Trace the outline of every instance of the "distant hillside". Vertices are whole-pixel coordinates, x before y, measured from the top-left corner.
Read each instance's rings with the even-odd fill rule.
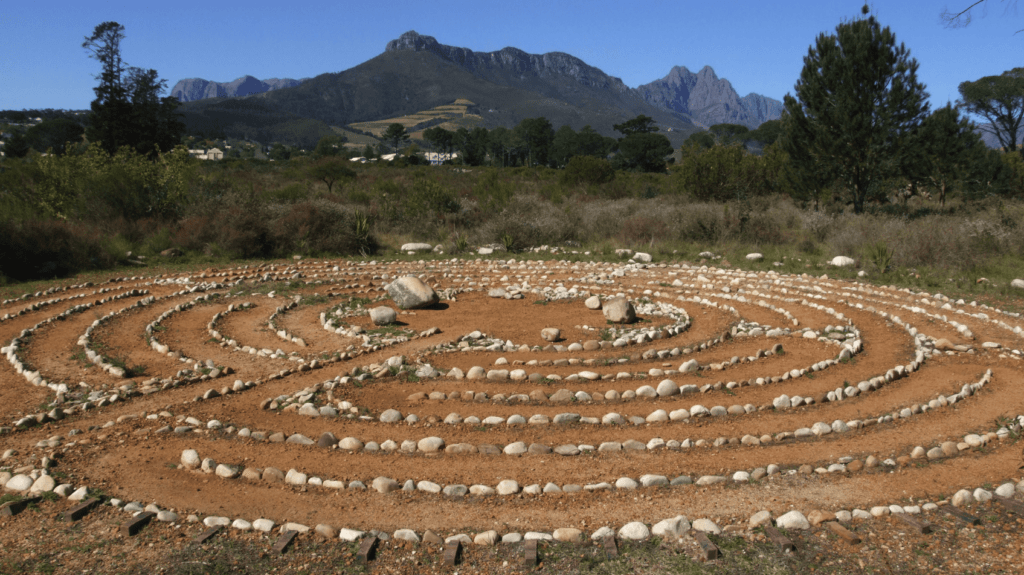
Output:
[[[1000,144],[998,138],[991,132],[990,128],[991,124],[981,124],[976,127],[975,132],[981,136],[983,142],[989,147],[995,149],[1000,149]],[[1018,146],[1024,145],[1024,126],[1022,126],[1018,132],[1017,139]]]
[[[637,90],[647,102],[690,116],[697,123],[705,127],[722,123],[741,124],[753,129],[766,121],[780,118],[783,107],[782,102],[753,93],[740,98],[727,79],[719,79],[711,67],[705,66],[696,74],[681,66],[676,66],[663,78],[638,87]]]
[[[184,102],[213,98],[245,96],[275,90],[297,86],[306,80],[283,79],[273,78],[266,80],[260,80],[250,75],[246,75],[231,82],[216,82],[198,78],[179,80],[172,89],[170,95]]]
[[[391,120],[415,124],[426,112],[462,99],[474,102],[473,123],[488,128],[514,126],[526,118],[545,116],[555,128],[567,124],[577,131],[588,125],[605,136],[618,136],[611,126],[642,114],[652,117],[675,147],[691,133],[712,124],[727,121],[756,127],[763,121],[777,117],[782,103],[753,93],[741,99],[726,80],[719,80],[709,67],[695,75],[682,68],[674,68],[666,78],[636,89],[571,55],[559,52],[536,55],[512,47],[486,53],[441,44],[434,38],[410,31],[387,43],[384,53],[345,71],[323,74],[290,87],[261,91],[238,99],[201,83],[180,88],[183,99],[215,92],[214,98],[188,100],[183,107],[189,130],[210,125],[232,137],[245,133],[278,134],[277,125],[287,126],[289,135],[318,133],[326,128],[381,123]],[[314,142],[289,140],[280,135],[279,140],[307,146]],[[238,86],[254,86],[253,82],[240,82]]]

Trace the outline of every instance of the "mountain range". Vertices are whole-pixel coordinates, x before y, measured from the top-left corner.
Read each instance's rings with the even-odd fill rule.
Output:
[[[695,74],[682,67],[673,68],[666,77],[635,88],[571,55],[559,52],[536,55],[511,47],[492,52],[481,52],[440,44],[435,38],[410,31],[387,43],[383,54],[342,72],[322,74],[306,81],[276,80],[277,86],[248,76],[227,84],[208,83],[204,80],[182,80],[171,93],[185,102],[182,109],[190,133],[231,136],[308,145],[335,129],[357,122],[378,121],[412,114],[463,99],[472,101],[482,127],[513,127],[523,119],[544,116],[556,127],[567,124],[577,131],[588,124],[603,135],[617,136],[612,126],[642,114],[652,117],[676,147],[691,133],[720,122],[739,123],[754,129],[765,121],[778,118],[783,105],[779,101],[756,94],[740,97],[727,80],[718,78],[709,66]]]
[[[180,80],[175,84],[171,91],[170,96],[178,98],[181,102],[186,102],[204,99],[224,97],[235,97],[251,95],[279,89],[297,86],[308,78],[300,80],[271,78],[267,80],[260,80],[250,75],[246,75],[231,82],[217,82],[196,78]]]

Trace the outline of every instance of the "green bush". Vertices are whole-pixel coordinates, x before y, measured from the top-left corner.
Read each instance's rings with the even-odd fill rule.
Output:
[[[559,182],[564,186],[596,185],[610,182],[615,179],[616,175],[613,165],[607,159],[590,156],[573,156],[559,175]]]

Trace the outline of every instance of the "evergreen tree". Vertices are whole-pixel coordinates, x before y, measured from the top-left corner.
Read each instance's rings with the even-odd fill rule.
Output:
[[[654,123],[653,119],[644,115],[640,115],[622,124],[617,124],[612,127],[624,135],[618,142],[619,153],[616,159],[617,167],[628,171],[661,172],[665,171],[665,157],[672,153],[672,145],[666,136],[657,133],[659,129]]]
[[[156,70],[127,67],[122,58],[120,45],[125,36],[124,27],[116,22],[109,21],[96,26],[91,37],[86,37],[82,45],[101,65],[99,84],[94,90],[96,97],[92,104],[85,135],[91,142],[99,142],[109,154],[114,154],[121,146],[128,146],[143,154],[155,156],[157,150],[168,151],[181,142],[185,129],[177,112],[178,100],[170,97],[160,98],[159,93],[166,89],[166,81],[159,79]]]
[[[923,121],[915,149],[919,151],[924,158],[917,165],[923,172],[932,186],[938,193],[940,206],[944,206],[947,194],[951,187],[966,184],[975,174],[976,170],[982,162],[980,156],[988,152],[975,132],[971,123],[965,118],[961,118],[957,109],[948,104],[944,107],[936,110]]]
[[[384,142],[388,142],[395,153],[397,154],[400,150],[401,145],[410,139],[410,137],[403,125],[399,123],[391,123],[382,135],[381,138]]]
[[[997,76],[988,76],[972,82],[963,82],[957,87],[961,97],[956,104],[968,113],[984,118],[989,123],[982,129],[996,136],[1001,146],[1008,151],[1015,151],[1022,132],[1021,128],[1024,121],[1024,68],[1015,68]]]
[[[799,193],[808,193],[836,184],[847,191],[857,213],[862,212],[867,198],[884,196],[885,182],[903,173],[909,158],[909,142],[928,111],[926,87],[916,79],[918,64],[903,44],[897,45],[894,33],[871,16],[840,24],[832,35],[821,34],[804,59],[804,67],[795,88],[796,96],[785,96],[787,116],[783,144],[790,157],[793,179]]]

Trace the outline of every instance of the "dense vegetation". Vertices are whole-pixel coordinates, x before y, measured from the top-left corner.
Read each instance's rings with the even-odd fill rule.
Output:
[[[856,258],[862,270],[935,283],[972,285],[979,277],[1024,272],[1024,158],[1019,151],[986,149],[958,107],[928,110],[924,88],[913,76],[917,65],[888,29],[868,17],[839,25],[836,34],[819,36],[783,119],[752,130],[727,123],[694,135],[665,162],[672,149],[652,119],[644,115],[613,125],[620,138],[606,137],[590,128],[555,127],[545,117],[526,118],[513,129],[426,129],[423,140],[411,141],[401,124],[392,125],[379,147],[351,148],[335,133],[321,135],[312,151],[276,143],[272,148],[234,140],[226,161],[215,162],[192,159],[183,145],[172,150],[129,141],[112,149],[95,136],[103,122],[101,90],[87,122],[54,115],[20,135],[38,144],[0,160],[0,282],[51,277],[168,257],[203,260],[373,254],[412,241],[428,241],[451,253],[486,244],[514,251],[545,245],[611,256],[619,246],[652,252],[657,257],[694,259],[706,249],[734,257],[755,250],[792,272],[841,254]],[[867,103],[843,88],[844,78],[861,74],[881,91]],[[421,150],[460,154],[454,165],[428,166]],[[157,119],[168,113],[150,89],[141,106]],[[351,162],[349,156],[361,154],[371,159],[386,151],[399,151],[395,161]],[[159,83],[151,70],[140,79],[147,88]],[[870,58],[857,59],[858,46],[870,46]],[[188,146],[212,147],[191,135]],[[977,107],[986,95],[969,91]]]

